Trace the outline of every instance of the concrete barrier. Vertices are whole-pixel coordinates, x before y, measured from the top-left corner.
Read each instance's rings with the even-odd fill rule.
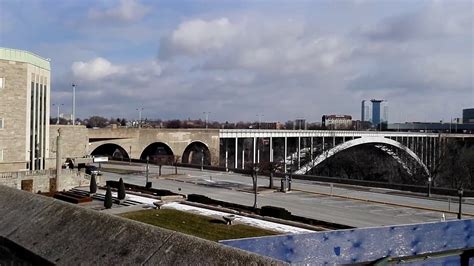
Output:
[[[207,264],[280,265],[285,263],[277,260],[221,245],[216,243],[164,229],[87,209],[50,198],[2,186],[0,188],[0,236],[12,241],[39,256],[53,263],[63,265],[94,264],[136,264],[159,265]]]

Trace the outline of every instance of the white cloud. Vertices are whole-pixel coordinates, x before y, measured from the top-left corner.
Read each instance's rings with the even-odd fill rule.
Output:
[[[221,18],[213,20],[207,21],[199,19],[192,20],[184,22],[178,26],[178,28],[173,32],[169,38],[169,44],[177,51],[189,54],[196,54],[214,50],[222,49],[226,46],[230,45],[230,43],[236,36],[239,29],[226,18]]]
[[[101,57],[96,58],[91,60],[87,62],[78,61],[73,63],[71,67],[73,73],[75,77],[82,79],[91,81],[95,80],[99,80],[108,76],[115,74],[124,73],[126,69],[122,66],[113,65],[112,63],[105,59]]]
[[[135,21],[139,20],[145,16],[151,10],[146,6],[141,4],[136,0],[120,0],[118,6],[113,7],[106,9],[101,10],[95,9],[90,9],[88,14],[90,19],[97,20],[111,20],[127,22]]]

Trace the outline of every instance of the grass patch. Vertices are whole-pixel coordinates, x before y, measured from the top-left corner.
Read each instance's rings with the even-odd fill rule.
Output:
[[[164,228],[213,241],[251,237],[274,235],[279,233],[272,231],[246,225],[236,224],[230,226],[225,224],[223,220],[170,209],[163,209],[159,210],[145,210],[123,214],[120,216],[130,219],[153,225]]]

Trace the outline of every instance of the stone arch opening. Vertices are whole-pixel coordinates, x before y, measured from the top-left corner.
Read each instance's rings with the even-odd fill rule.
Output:
[[[202,160],[204,165],[210,165],[211,163],[211,155],[209,149],[206,144],[202,143],[203,142],[195,141],[197,142],[193,142],[187,146],[183,154],[182,159],[182,163],[194,164],[198,164],[200,165]]]
[[[172,150],[167,144],[160,142],[156,142],[149,145],[145,148],[141,154],[140,159],[145,161],[148,156],[151,160],[155,157],[162,156],[173,156],[174,154]]]
[[[90,155],[97,156],[106,156],[110,158],[119,160],[128,159],[130,158],[129,155],[126,150],[119,145],[111,143],[107,143],[99,146],[92,151]]]
[[[427,167],[418,156],[411,150],[406,146],[394,140],[382,137],[364,137],[345,142],[340,144],[336,146],[331,149],[324,152],[308,163],[296,171],[295,170],[295,174],[305,174],[311,169],[317,166],[327,159],[340,152],[356,146],[368,144],[381,144],[385,145],[390,146],[403,151],[417,163],[421,166],[427,175],[430,176],[430,172]],[[396,159],[404,168],[408,167],[406,165],[387,150],[381,149],[385,152]]]

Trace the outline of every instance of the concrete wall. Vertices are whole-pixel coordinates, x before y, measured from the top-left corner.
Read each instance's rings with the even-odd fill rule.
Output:
[[[89,153],[101,145],[110,143],[119,145],[129,154],[131,149],[131,157],[138,160],[146,147],[154,143],[159,142],[166,144],[170,147],[174,155],[182,156],[187,146],[194,142],[202,142],[207,146],[210,152],[212,165],[218,165],[219,161],[219,147],[220,143],[219,134],[219,130],[215,129],[149,129],[127,128],[104,128],[100,129],[89,129],[88,135],[91,142],[89,146]]]
[[[38,170],[36,171],[8,172],[4,172],[0,173],[0,185],[18,189],[22,189],[22,180],[32,180],[32,185],[31,192],[37,193],[38,191],[45,192],[50,192],[51,184],[55,184],[56,170]],[[88,186],[90,183],[90,178],[82,172],[77,171],[68,169],[63,169],[61,173],[61,177],[58,191],[67,190],[79,186]]]
[[[56,139],[58,135],[58,129],[61,129],[62,141],[62,156],[65,162],[65,158],[81,158],[87,155],[88,153],[89,140],[88,135],[88,130],[85,126],[79,125],[50,125],[50,135],[49,142],[50,150],[48,163],[46,168],[55,168],[56,152]]]
[[[284,263],[279,261],[225,246],[172,231],[97,212],[49,198],[5,187],[0,185],[0,236],[8,239],[49,261],[61,265],[112,265],[116,264],[125,265],[192,265],[196,264],[207,265],[279,265]]]

